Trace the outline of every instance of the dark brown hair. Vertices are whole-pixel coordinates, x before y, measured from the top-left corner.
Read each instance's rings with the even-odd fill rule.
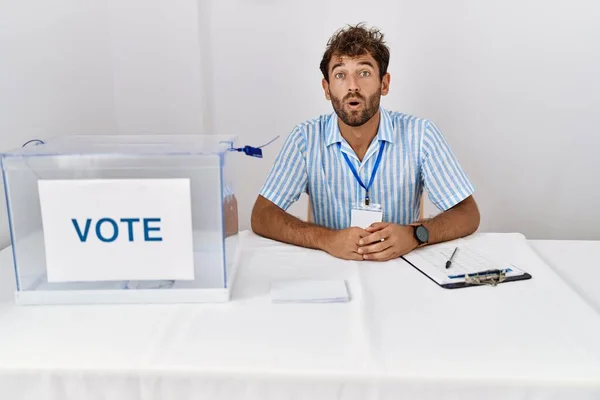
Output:
[[[329,82],[329,75],[328,68],[331,58],[335,56],[343,56],[354,57],[369,54],[373,57],[378,64],[380,79],[386,74],[389,63],[390,54],[389,49],[384,41],[384,35],[376,28],[365,29],[363,22],[354,26],[349,25],[336,31],[329,40],[320,65],[320,69],[325,79]]]

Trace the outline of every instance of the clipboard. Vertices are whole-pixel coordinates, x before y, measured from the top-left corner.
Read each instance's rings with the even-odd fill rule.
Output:
[[[496,260],[493,255],[472,246],[465,239],[459,239],[454,241],[432,245],[414,250],[402,257],[410,265],[441,287],[447,289],[453,289],[477,286],[496,286],[502,283],[532,279],[532,275],[526,272],[509,262]],[[446,262],[452,257],[453,259],[450,268],[446,268]],[[450,256],[455,253],[454,257]]]

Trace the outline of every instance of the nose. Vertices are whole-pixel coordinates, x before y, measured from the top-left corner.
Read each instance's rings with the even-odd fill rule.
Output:
[[[348,89],[350,93],[357,92],[359,92],[360,89],[358,84],[358,80],[354,77],[350,77],[350,78],[348,81]]]

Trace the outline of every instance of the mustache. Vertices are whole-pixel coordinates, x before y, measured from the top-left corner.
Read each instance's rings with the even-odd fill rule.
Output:
[[[359,94],[347,94],[343,99],[343,101],[345,101],[353,99],[365,100],[364,97]]]

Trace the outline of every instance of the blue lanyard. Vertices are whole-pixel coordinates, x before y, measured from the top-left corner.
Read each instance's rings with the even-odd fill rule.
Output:
[[[369,189],[373,182],[375,176],[380,164],[381,159],[385,145],[385,141],[381,141],[378,155],[375,163],[373,169],[372,173],[367,186],[364,185],[352,163],[350,161],[346,153],[342,152],[342,156],[343,155],[354,176],[360,185],[364,188],[366,192],[365,197],[365,205],[370,205],[369,193]],[[342,143],[338,142],[338,146],[341,152],[341,144]]]

